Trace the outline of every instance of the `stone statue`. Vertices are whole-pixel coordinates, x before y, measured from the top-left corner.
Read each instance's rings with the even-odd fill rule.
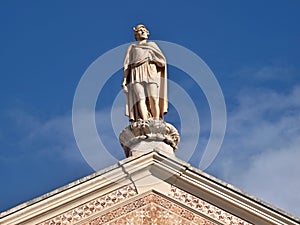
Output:
[[[155,150],[164,152],[172,156],[177,149],[180,138],[179,134],[175,127],[170,124],[163,121],[163,117],[168,108],[167,89],[167,65],[166,60],[160,49],[154,42],[148,41],[149,32],[144,25],[139,25],[133,28],[136,43],[129,46],[127,50],[124,62],[124,77],[122,85],[123,90],[126,94],[126,114],[129,118],[131,124],[124,129],[120,134],[119,139],[121,145],[127,157],[143,154]]]
[[[167,81],[166,60],[163,54],[159,48],[154,42],[148,41],[149,32],[144,25],[139,25],[133,28],[136,41],[136,43],[129,46],[127,50],[124,62],[124,77],[122,85],[123,90],[126,94],[126,114],[131,122],[135,122],[153,120],[163,120],[164,113],[167,113],[168,104],[167,95]]]

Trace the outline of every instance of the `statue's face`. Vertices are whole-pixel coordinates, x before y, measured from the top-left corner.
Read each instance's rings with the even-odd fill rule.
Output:
[[[135,36],[137,41],[147,40],[149,35],[149,34],[148,30],[144,27],[140,27],[136,32]]]

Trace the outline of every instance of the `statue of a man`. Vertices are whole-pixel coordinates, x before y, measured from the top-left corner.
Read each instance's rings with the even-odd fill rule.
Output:
[[[124,62],[124,77],[122,85],[123,90],[126,94],[126,114],[131,122],[140,121],[146,121],[151,119],[156,120],[162,120],[165,113],[167,113],[168,104],[167,97],[167,82],[166,59],[157,45],[152,41],[147,42],[149,32],[144,25],[139,25],[133,28],[136,41],[136,43],[129,46],[127,50]]]

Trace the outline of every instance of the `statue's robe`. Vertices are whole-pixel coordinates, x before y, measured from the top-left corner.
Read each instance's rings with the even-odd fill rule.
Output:
[[[128,116],[130,121],[138,121],[141,117],[137,105],[138,101],[132,86],[135,82],[156,83],[159,89],[159,99],[160,119],[163,119],[164,114],[167,113],[168,108],[167,89],[167,65],[166,60],[164,56],[158,46],[153,42],[147,42],[143,43],[132,44],[128,47],[125,58],[124,63],[124,74],[126,82],[128,88],[128,92],[126,95],[126,110],[125,114]],[[150,117],[150,105],[147,97],[146,102],[147,106]]]

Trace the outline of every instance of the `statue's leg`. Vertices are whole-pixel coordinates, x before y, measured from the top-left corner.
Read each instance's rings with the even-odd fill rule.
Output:
[[[143,84],[139,83],[134,83],[133,86],[135,93],[138,99],[138,107],[140,115],[140,116],[144,121],[148,119],[148,112],[146,104],[146,100],[145,91]]]
[[[149,96],[150,104],[151,114],[153,115],[153,119],[155,120],[159,120],[160,115],[159,110],[159,94],[158,96],[159,89],[157,84],[155,83],[148,83],[147,86],[147,91]]]

